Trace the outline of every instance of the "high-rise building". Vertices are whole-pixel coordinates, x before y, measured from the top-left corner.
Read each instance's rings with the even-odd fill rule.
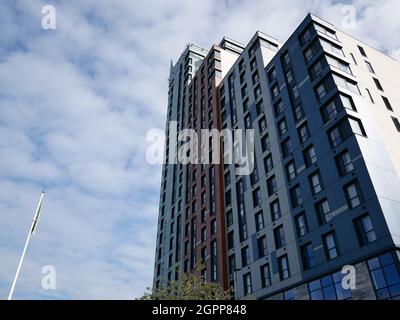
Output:
[[[168,124],[172,120],[178,120],[178,129],[191,128],[198,132],[201,128],[230,129],[254,129],[255,146],[251,156],[255,168],[250,175],[238,175],[233,164],[222,163],[164,165],[161,195],[154,279],[154,286],[167,285],[169,280],[179,277],[180,272],[200,272],[205,281],[218,281],[224,288],[233,287],[237,299],[252,297],[259,299],[400,299],[400,92],[400,63],[341,31],[331,24],[310,13],[284,44],[260,32],[256,33],[246,47],[226,38],[208,52],[189,45],[171,71],[166,138],[166,163],[171,149],[179,148],[182,143],[172,139]],[[215,143],[208,140],[200,143]]]

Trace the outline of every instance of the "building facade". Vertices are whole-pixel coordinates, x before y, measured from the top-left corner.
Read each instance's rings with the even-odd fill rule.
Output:
[[[400,99],[399,88],[400,63],[339,30],[329,23],[310,13],[284,44],[258,31],[245,47],[225,39],[197,61],[199,66],[193,73],[193,80],[181,85],[174,77],[173,87],[184,85],[186,104],[179,105],[170,94],[170,109],[181,109],[181,119],[187,128],[254,129],[255,145],[251,158],[254,162],[254,171],[248,175],[236,175],[235,164],[191,165],[168,165],[164,166],[163,181],[170,193],[179,192],[179,176],[181,171],[184,194],[181,207],[162,189],[155,269],[154,285],[167,285],[173,268],[186,272],[194,271],[197,261],[204,261],[201,273],[206,281],[217,281],[226,288],[233,286],[236,300],[251,297],[259,299],[395,299],[400,297],[400,136]],[[355,277],[355,287],[348,288],[342,282],[345,272],[341,272],[345,265]],[[175,182],[165,179],[166,168],[178,177]],[[181,58],[172,70],[180,68]],[[170,254],[175,263],[169,263]]]

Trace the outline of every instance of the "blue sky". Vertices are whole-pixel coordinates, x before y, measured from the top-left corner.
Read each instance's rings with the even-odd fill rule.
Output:
[[[341,28],[343,17],[343,4],[354,4],[358,17],[356,29],[344,30],[378,49],[384,50],[396,58],[400,58],[400,23],[395,13],[400,11],[399,0],[336,1],[289,0],[241,1],[123,1],[86,0],[74,1],[0,1],[0,126],[0,299],[6,298],[41,189],[46,190],[42,219],[28,251],[14,295],[15,299],[130,299],[141,295],[150,284],[152,278],[161,167],[147,164],[145,136],[150,128],[164,128],[167,99],[167,82],[170,59],[176,60],[188,41],[208,48],[226,35],[245,44],[257,29],[284,41],[310,10]],[[41,30],[41,7],[46,4],[53,4],[57,11],[57,30]],[[57,290],[41,289],[41,267],[49,264],[55,266],[57,273]]]

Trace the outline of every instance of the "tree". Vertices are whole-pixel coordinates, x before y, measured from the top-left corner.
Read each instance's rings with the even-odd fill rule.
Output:
[[[141,297],[137,300],[229,300],[231,297],[231,290],[225,290],[216,282],[205,283],[197,273],[183,273],[178,280],[171,281],[168,287],[151,288],[147,288],[148,291]]]

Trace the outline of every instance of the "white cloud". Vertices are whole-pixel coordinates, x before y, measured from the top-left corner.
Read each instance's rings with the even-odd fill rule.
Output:
[[[208,48],[225,35],[246,43],[257,29],[284,41],[310,10],[338,25],[342,21],[341,4],[336,1],[267,0],[233,1],[218,2],[209,0],[195,2],[183,1],[120,1],[90,0],[75,2],[54,2],[57,12],[57,30],[45,31],[40,28],[41,8],[45,1],[26,1],[4,2],[0,4],[0,114],[0,229],[0,297],[6,297],[40,191],[44,187],[47,192],[42,220],[37,234],[32,240],[15,294],[15,298],[117,298],[128,299],[139,295],[151,284],[161,168],[148,165],[145,161],[145,135],[150,128],[164,127],[167,96],[167,81],[170,59],[177,60],[186,43],[191,42]],[[353,32],[357,37],[399,57],[399,21],[393,13],[399,11],[398,1],[356,1],[359,27]],[[40,289],[41,267],[46,264],[56,265],[58,283],[56,292]]]

